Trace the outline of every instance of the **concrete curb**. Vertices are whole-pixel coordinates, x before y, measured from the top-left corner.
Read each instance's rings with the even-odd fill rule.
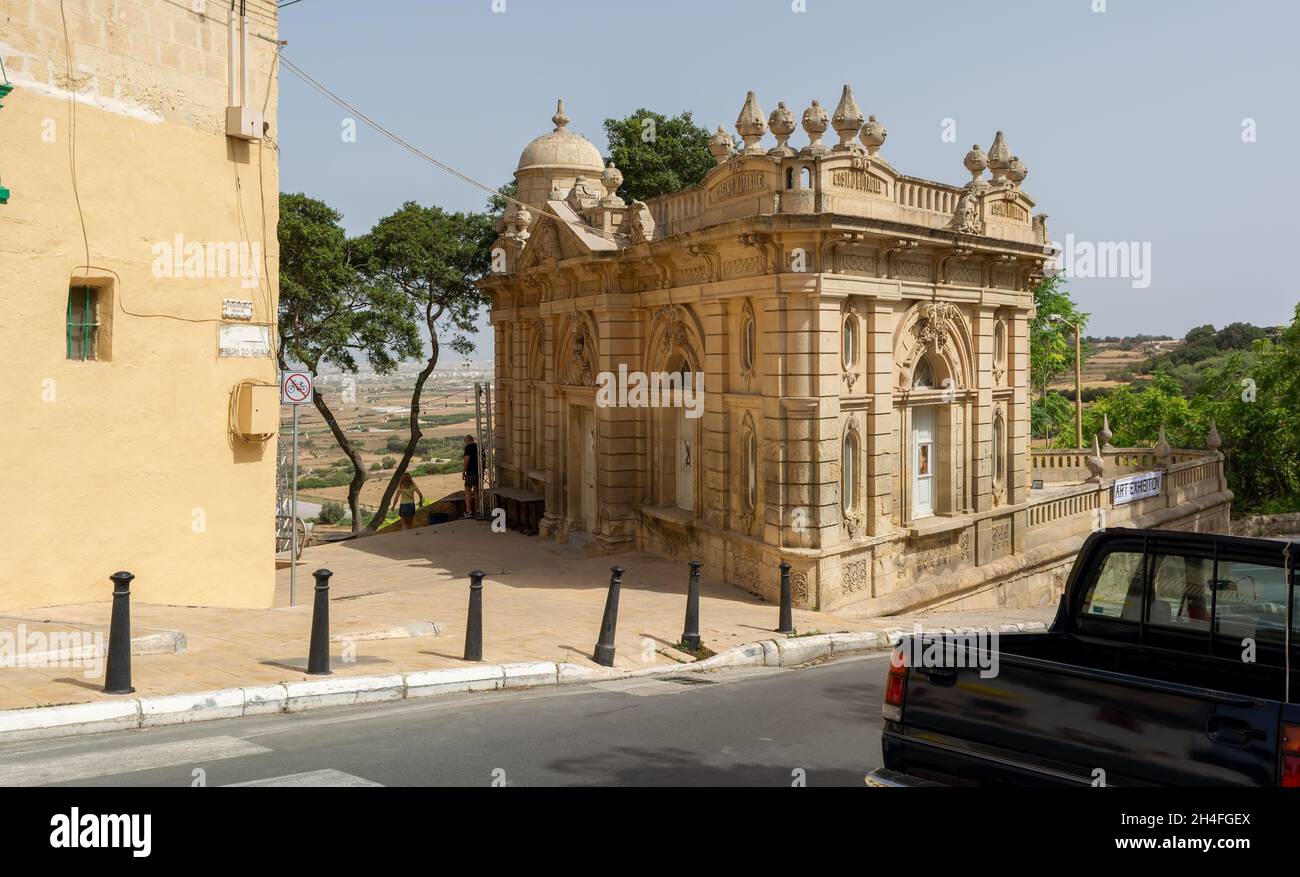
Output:
[[[524,662],[471,666],[370,676],[340,676],[203,692],[0,711],[0,740],[15,741],[99,733],[221,719],[300,712],[322,708],[435,696],[450,693],[487,691],[705,672],[722,668],[750,666],[791,667],[838,655],[889,650],[911,630],[898,629],[889,631],[821,634],[746,643],[693,664],[618,670],[561,662]],[[1035,622],[1001,625],[996,631],[989,627],[927,630],[931,633],[1014,633],[1047,630],[1047,624]]]

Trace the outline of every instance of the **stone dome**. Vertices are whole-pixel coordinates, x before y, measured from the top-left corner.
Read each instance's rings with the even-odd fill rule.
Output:
[[[557,112],[551,119],[556,126],[553,131],[536,138],[522,151],[517,167],[517,172],[535,168],[554,167],[588,170],[593,178],[599,178],[605,170],[605,163],[597,147],[584,137],[565,129],[570,120],[564,112],[562,99],[557,102]]]

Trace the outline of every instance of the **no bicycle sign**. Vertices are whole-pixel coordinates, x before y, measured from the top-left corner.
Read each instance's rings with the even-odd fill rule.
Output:
[[[282,373],[280,386],[281,390],[281,403],[289,405],[301,405],[310,402],[312,395],[312,379],[310,373],[287,371]]]

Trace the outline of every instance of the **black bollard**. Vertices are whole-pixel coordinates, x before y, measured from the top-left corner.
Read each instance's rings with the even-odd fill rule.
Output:
[[[107,653],[104,694],[128,694],[134,691],[131,682],[131,659],[130,584],[134,577],[132,573],[120,570],[109,577],[114,585]]]
[[[783,561],[780,565],[780,605],[778,633],[789,635],[793,635],[795,631],[792,620],[792,595],[790,579],[791,564]]]
[[[477,569],[470,572],[470,591],[464,655],[464,661],[482,661],[483,647],[482,620],[482,580],[485,574],[482,570]]]
[[[691,570],[689,580],[685,621],[682,641],[691,651],[698,651],[700,647],[699,620],[699,606],[700,570],[703,562],[690,560],[689,565]]]
[[[615,637],[621,581],[624,570],[619,566],[614,566],[607,596],[599,639],[592,659],[602,666],[613,667],[615,651]]]
[[[329,634],[329,582],[332,572],[327,569],[319,569],[313,573],[315,580],[315,597],[312,620],[310,647],[307,674],[312,675],[330,675]]]

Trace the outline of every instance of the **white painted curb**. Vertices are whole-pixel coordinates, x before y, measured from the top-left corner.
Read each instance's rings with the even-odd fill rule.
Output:
[[[721,668],[749,666],[790,667],[843,654],[888,650],[909,630],[893,630],[886,632],[831,633],[746,643],[693,664],[674,664],[620,671],[562,662],[524,662],[417,671],[401,674],[332,677],[195,693],[0,711],[0,740],[29,740],[271,714],[449,694],[704,672]],[[1047,630],[1046,624],[1036,622],[1001,625],[998,634]],[[961,631],[992,633],[991,627],[973,627]]]

